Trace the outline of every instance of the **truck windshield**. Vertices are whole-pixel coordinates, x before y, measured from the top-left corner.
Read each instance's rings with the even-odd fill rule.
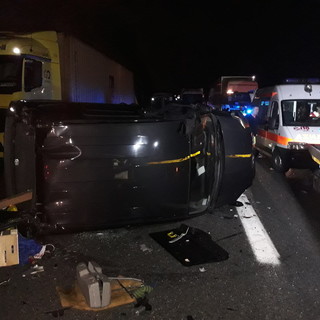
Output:
[[[282,102],[282,111],[283,125],[292,126],[320,126],[320,100],[286,100]]]
[[[22,58],[19,56],[14,56],[0,55],[0,94],[10,94],[17,91],[21,91]]]
[[[182,95],[182,103],[187,104],[192,104],[201,103],[203,102],[203,98],[202,94],[194,93],[187,93]]]
[[[249,104],[251,103],[251,99],[249,93],[239,92],[235,92],[235,93],[229,96],[228,97],[228,102],[232,103],[233,102],[238,102],[240,104]]]

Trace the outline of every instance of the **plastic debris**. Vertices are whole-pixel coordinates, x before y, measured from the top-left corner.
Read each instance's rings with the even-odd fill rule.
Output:
[[[42,266],[34,265],[31,269],[31,270],[30,274],[35,274],[37,273],[44,272],[44,267]]]
[[[142,244],[141,243],[140,248],[143,252],[149,252],[147,253],[152,252],[152,249],[148,247],[144,244]]]
[[[146,311],[146,308],[143,306],[140,307],[135,310],[135,314],[138,315],[139,315],[145,311]]]
[[[6,284],[6,283],[10,282],[11,278],[8,278],[8,279],[1,282],[0,281],[0,285]]]
[[[52,244],[45,244],[47,245],[43,245],[42,248],[39,253],[38,253],[33,256],[34,259],[41,259],[44,254],[47,253],[51,253],[55,250],[55,246]]]
[[[132,296],[136,298],[136,299],[140,298],[144,298],[147,294],[151,293],[153,289],[151,286],[142,286],[142,287],[137,289],[132,292]]]
[[[32,239],[28,239],[19,234],[18,236],[19,256],[19,263],[22,265],[28,264],[30,261],[30,256],[31,258],[35,255],[40,253],[43,248],[43,246]]]
[[[36,264],[36,265],[31,266],[31,268],[24,274],[22,274],[22,277],[26,277],[28,275],[34,275],[38,273],[44,272],[44,267],[42,266],[40,266]]]
[[[99,308],[104,307],[109,305],[111,300],[111,283],[107,276],[102,273],[102,269],[97,263],[93,261],[89,261],[88,264],[82,262],[77,265],[76,270],[78,284],[85,299],[87,304],[92,308]]]
[[[200,267],[199,270],[199,271],[203,273],[204,272],[206,272],[206,269],[204,267]]]
[[[234,204],[234,206],[239,207],[243,206],[243,203],[242,202],[237,200]]]
[[[137,301],[136,305],[134,306],[136,310],[135,313],[136,315],[140,315],[142,313],[146,311],[150,311],[152,310],[152,306],[150,305],[148,300],[146,296],[142,298],[138,298]]]
[[[225,214],[220,217],[223,219],[232,219],[236,218],[236,214],[231,213],[229,216],[229,214]]]

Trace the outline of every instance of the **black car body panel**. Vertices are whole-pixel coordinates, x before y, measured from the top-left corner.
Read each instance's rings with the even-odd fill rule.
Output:
[[[245,189],[251,185],[253,177],[252,146],[249,130],[243,127],[238,120],[226,114],[215,114],[203,107],[172,105],[156,114],[148,114],[136,105],[116,105],[73,103],[46,101],[18,101],[12,103],[6,120],[5,141],[5,174],[7,194],[12,195],[30,189],[34,190],[34,198],[30,209],[37,211],[42,222],[55,228],[74,229],[82,229],[103,228],[135,223],[142,223],[184,218],[210,210],[216,206],[234,202]]]

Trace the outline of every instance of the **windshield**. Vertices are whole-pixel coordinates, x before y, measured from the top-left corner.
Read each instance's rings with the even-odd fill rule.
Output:
[[[185,104],[191,104],[202,103],[203,101],[203,95],[200,93],[186,93],[182,95],[182,102]]]
[[[320,126],[320,100],[287,100],[282,102],[282,110],[283,124],[289,126]]]
[[[12,56],[0,55],[0,94],[10,94],[17,91],[21,91],[21,84],[22,64],[22,58],[18,56]]]
[[[228,97],[228,102],[239,102],[241,104],[246,104],[251,103],[251,99],[249,93],[238,93],[238,92],[233,94],[229,96]]]

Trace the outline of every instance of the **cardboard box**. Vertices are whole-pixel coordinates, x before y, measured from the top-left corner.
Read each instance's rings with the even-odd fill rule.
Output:
[[[12,230],[7,230],[0,232],[0,267],[5,266],[9,266],[19,264],[19,256],[18,235],[18,230],[16,229],[10,229]]]

